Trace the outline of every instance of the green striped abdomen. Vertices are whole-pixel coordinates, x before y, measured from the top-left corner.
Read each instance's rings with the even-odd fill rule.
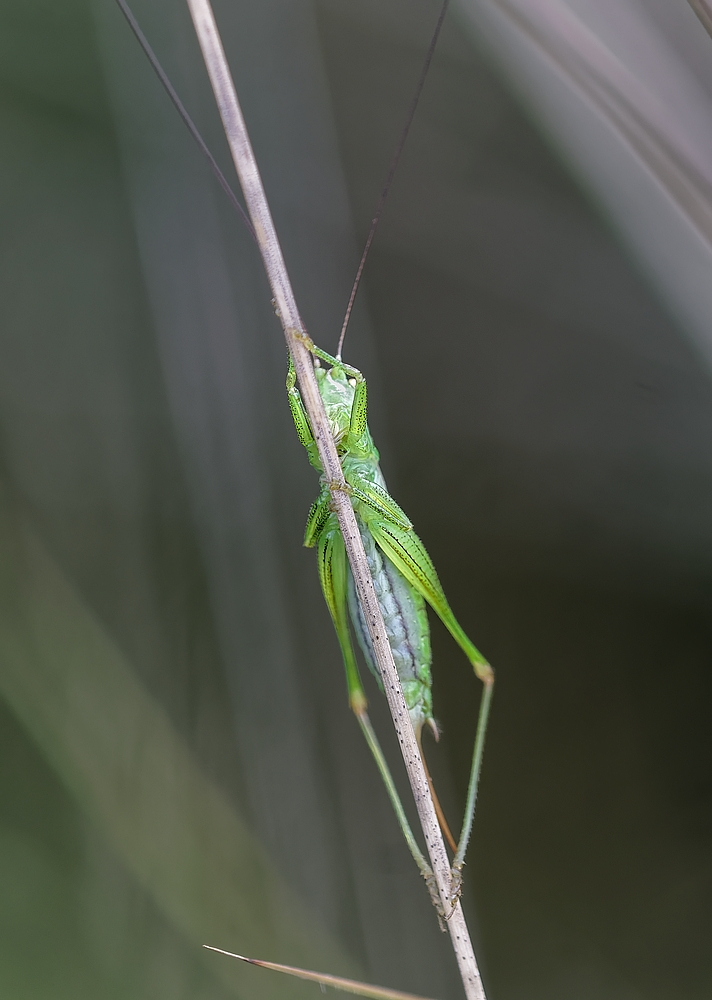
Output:
[[[424,600],[378,547],[370,531],[357,512],[357,519],[368,563],[399,678],[414,729],[419,734],[424,722],[433,726],[431,680],[431,652],[429,628]],[[356,593],[352,575],[349,568],[348,591],[349,611],[357,638],[369,668],[382,686],[379,672],[376,666],[371,640]]]

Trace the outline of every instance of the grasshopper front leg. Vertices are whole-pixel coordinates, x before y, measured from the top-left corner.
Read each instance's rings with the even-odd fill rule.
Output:
[[[359,440],[367,426],[367,384],[364,376],[359,370],[342,362],[316,346],[309,336],[295,330],[293,332],[315,358],[326,362],[330,366],[340,368],[353,383],[355,390],[350,415],[349,437],[354,442]],[[300,441],[304,444],[301,431],[304,421],[309,421],[296,385],[296,374],[291,356],[290,355],[287,382],[287,388],[290,405]],[[295,414],[295,407],[298,398],[302,414],[298,418]]]

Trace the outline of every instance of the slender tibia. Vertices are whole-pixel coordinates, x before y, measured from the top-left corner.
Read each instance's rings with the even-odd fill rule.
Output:
[[[331,366],[340,368],[350,377],[354,378],[358,384],[365,381],[363,374],[356,368],[345,363],[312,344],[309,349],[313,355]]]
[[[393,807],[400,827],[409,849],[425,882],[442,926],[442,920],[448,918],[449,914],[444,913],[433,871],[418,846],[413,834],[387,763],[365,708],[360,706],[359,700],[351,698],[351,704],[373,756]]]
[[[379,770],[405,840],[428,889],[432,903],[437,912],[441,927],[444,931],[443,920],[447,921],[453,911],[445,912],[440,898],[436,880],[432,870],[417,844],[387,763],[365,708],[366,700],[362,692],[354,690],[350,699],[350,705],[355,714]],[[460,876],[455,874],[451,896],[453,901],[458,898],[460,890]],[[437,811],[439,806],[428,774],[428,779]]]
[[[304,345],[311,354],[330,365],[339,367],[346,372],[349,376],[354,378],[359,382],[364,381],[364,376],[359,370],[346,364],[342,361],[317,347],[309,336],[296,328],[289,328],[289,332]]]
[[[364,709],[357,710],[356,706],[352,705],[362,731],[374,758],[388,794],[402,832],[413,857],[422,875],[427,878],[432,875],[431,869],[416,842],[389,768],[368,715]]]
[[[459,842],[453,863],[454,882],[461,873],[474,819],[478,786],[483,754],[485,738],[494,682],[494,673],[488,665],[486,671],[481,664],[478,673],[483,682],[483,691],[480,706],[466,805],[462,829]]]

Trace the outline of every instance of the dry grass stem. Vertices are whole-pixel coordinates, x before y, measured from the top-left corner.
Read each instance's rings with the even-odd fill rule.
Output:
[[[300,390],[311,424],[326,479],[332,486],[333,502],[343,536],[357,591],[362,607],[410,782],[443,910],[450,915],[447,924],[468,1000],[485,1000],[485,995],[461,905],[450,901],[451,885],[450,867],[411,722],[397,674],[357,524],[315,379],[308,337],[298,311],[276,233],[209,0],[187,0],[259,246],[271,288],[295,367]]]
[[[410,993],[383,987],[371,986],[361,982],[337,976],[315,972],[292,966],[250,958],[205,944],[204,948],[259,967],[289,975],[298,978],[318,983],[322,988],[330,987],[337,990],[371,998],[371,1000],[426,1000],[426,998]]]

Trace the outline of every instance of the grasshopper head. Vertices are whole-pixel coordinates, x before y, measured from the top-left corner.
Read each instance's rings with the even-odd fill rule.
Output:
[[[332,434],[338,450],[349,430],[350,422],[355,390],[354,386],[342,368],[335,366],[330,369],[325,369],[319,366],[314,368],[320,394],[324,405]]]

